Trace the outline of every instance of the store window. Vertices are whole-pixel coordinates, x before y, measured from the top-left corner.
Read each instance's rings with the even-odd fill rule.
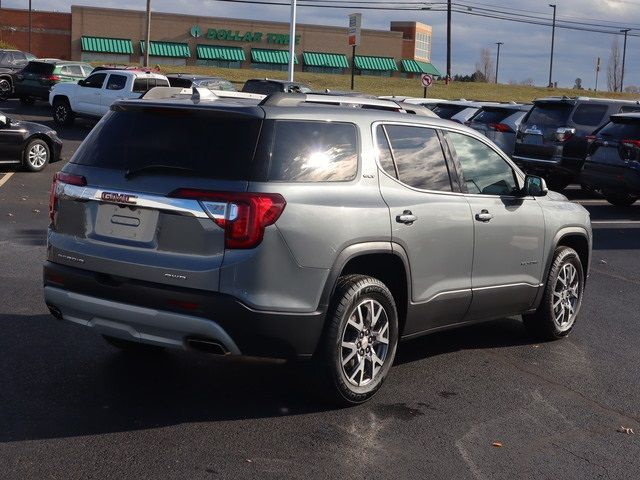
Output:
[[[431,57],[431,35],[424,33],[417,33],[415,43],[415,57],[429,60]]]
[[[241,61],[213,60],[209,60],[199,59],[195,62],[199,66],[203,66],[223,68],[228,68],[237,69],[241,68]]]
[[[253,69],[259,70],[282,71],[287,71],[288,69],[288,65],[286,64],[278,64],[258,63],[251,63],[250,68]]]
[[[359,70],[357,71],[359,75],[375,76],[384,77],[391,77],[392,73],[391,71],[386,70],[380,71],[382,70]]]
[[[339,75],[344,73],[346,69],[342,68],[331,67],[309,66],[305,65],[303,68],[303,72],[318,73],[337,74]]]

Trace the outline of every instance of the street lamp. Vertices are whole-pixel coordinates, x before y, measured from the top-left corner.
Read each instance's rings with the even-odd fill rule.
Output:
[[[146,29],[145,42],[144,63],[144,67],[149,67],[149,53],[151,48],[150,41],[151,19],[151,0],[147,0],[146,5]]]
[[[498,81],[499,64],[500,58],[500,50],[501,46],[505,43],[501,42],[496,42],[497,48],[497,56],[496,65],[495,82],[497,85]]]
[[[29,0],[28,5],[28,50],[30,54],[32,51],[32,0]]]
[[[552,78],[553,63],[554,49],[555,34],[556,18],[556,4],[549,4],[549,6],[553,8],[553,23],[552,30],[551,53],[550,57],[549,80],[549,87],[553,87]]]
[[[624,76],[625,66],[626,54],[627,42],[627,38],[628,32],[632,30],[633,29],[627,28],[619,31],[624,34],[623,53],[622,66],[621,72],[620,91],[621,93],[623,90]]]

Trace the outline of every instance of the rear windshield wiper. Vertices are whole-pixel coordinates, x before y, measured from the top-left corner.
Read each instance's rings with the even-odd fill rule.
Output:
[[[191,168],[185,167],[157,164],[159,165],[148,165],[138,168],[133,169],[129,169],[125,172],[124,177],[129,178],[147,172],[155,172],[165,170],[182,172],[183,173],[197,173],[197,171]]]

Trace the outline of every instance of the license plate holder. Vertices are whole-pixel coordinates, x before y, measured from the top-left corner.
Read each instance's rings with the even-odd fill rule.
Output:
[[[159,215],[159,211],[149,209],[111,204],[100,204],[98,208],[94,230],[96,234],[105,237],[131,241],[146,242],[150,242],[154,239]]]

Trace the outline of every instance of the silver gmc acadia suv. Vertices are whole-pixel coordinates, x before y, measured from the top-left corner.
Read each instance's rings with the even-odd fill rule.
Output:
[[[117,348],[148,351],[165,347],[202,350],[222,354],[311,359],[312,377],[334,401],[350,404],[366,401],[380,388],[394,360],[398,341],[457,326],[522,314],[526,328],[538,339],[558,339],[570,333],[579,312],[591,257],[592,233],[587,210],[548,190],[542,178],[524,175],[492,142],[468,127],[404,108],[391,101],[331,95],[274,93],[262,99],[232,92],[214,94],[159,86],[140,100],[120,101],[95,127],[67,165],[55,176],[51,192],[47,258],[44,268],[44,298],[53,316],[93,329]]]

